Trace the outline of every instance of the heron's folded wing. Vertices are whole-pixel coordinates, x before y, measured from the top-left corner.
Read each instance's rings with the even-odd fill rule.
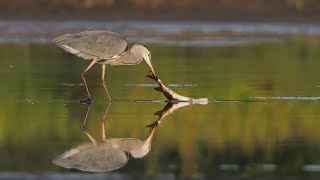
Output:
[[[101,30],[97,30],[93,31],[85,31],[80,33],[74,34],[67,34],[59,37],[53,40],[54,43],[65,50],[80,57],[87,59],[97,58],[102,59],[109,59],[122,53],[126,50],[128,46],[128,42],[124,37],[119,34],[113,32]]]

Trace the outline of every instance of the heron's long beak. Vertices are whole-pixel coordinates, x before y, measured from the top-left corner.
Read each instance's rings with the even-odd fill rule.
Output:
[[[153,74],[156,75],[155,72],[154,68],[153,67],[151,59],[150,60],[149,56],[143,56],[144,59],[150,68]]]

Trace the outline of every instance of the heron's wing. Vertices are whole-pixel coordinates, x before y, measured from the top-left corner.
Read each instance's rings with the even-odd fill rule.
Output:
[[[83,171],[98,172],[104,172],[113,170],[118,169],[126,165],[128,161],[128,157],[127,153],[117,148],[112,147],[111,144],[98,142],[98,144],[87,143],[73,148],[67,151],[61,155],[55,158],[52,162],[57,165],[62,167],[69,168],[75,168]]]
[[[117,56],[127,50],[128,46],[128,42],[124,37],[117,33],[109,31],[99,30],[95,30],[93,31],[85,31],[80,33],[74,34],[67,34],[59,37],[53,40],[54,43],[65,50],[80,57],[87,59],[97,58],[102,59],[109,59],[113,57]]]

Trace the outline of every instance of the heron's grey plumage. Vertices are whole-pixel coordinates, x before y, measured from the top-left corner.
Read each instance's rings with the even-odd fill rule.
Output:
[[[54,164],[67,168],[75,168],[83,171],[96,172],[103,172],[110,171],[121,168],[127,164],[128,160],[128,156],[126,152],[118,148],[113,147],[108,140],[102,140],[94,144],[90,143],[86,143],[73,148],[67,151],[53,160]]]
[[[118,56],[125,51],[128,47],[128,43],[125,37],[121,36],[120,34],[109,31],[99,30],[95,30],[93,31],[86,31],[74,34],[67,34],[59,37],[53,40],[53,42],[66,51],[85,59],[91,59],[95,58],[102,59],[110,59],[115,56]]]
[[[110,171],[121,168],[127,164],[128,160],[128,152],[135,158],[141,158],[148,154],[151,148],[151,141],[155,130],[154,128],[146,141],[141,141],[135,138],[117,138],[103,139],[99,140],[94,143],[86,143],[72,148],[68,150],[61,155],[55,158],[52,162],[57,165],[67,168],[75,168],[83,171],[96,172],[103,172]]]
[[[95,30],[91,31],[86,31],[74,34],[69,34],[63,35],[54,39],[53,42],[60,47],[66,51],[84,59],[93,60],[83,72],[82,76],[88,95],[88,102],[91,102],[91,99],[88,87],[85,79],[85,75],[88,70],[96,63],[102,64],[102,82],[109,99],[111,102],[111,98],[108,91],[107,87],[105,83],[105,70],[106,64],[113,65],[134,65],[139,64],[143,59],[147,63],[151,70],[154,75],[155,73],[151,60],[151,54],[147,48],[141,45],[135,44],[128,50],[128,42],[125,37],[117,33],[109,31],[101,30]]]

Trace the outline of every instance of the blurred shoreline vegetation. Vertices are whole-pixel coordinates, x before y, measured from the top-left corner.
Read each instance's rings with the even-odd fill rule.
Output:
[[[56,19],[74,18],[79,19],[100,19],[104,20],[121,19],[161,19],[165,20],[178,19],[223,20],[300,20],[311,21],[320,19],[320,2],[316,0],[243,0],[239,1],[235,0],[185,0],[181,1],[161,0],[73,0],[30,0],[26,1],[14,0],[4,0],[0,2],[0,17],[5,18],[24,18],[39,19],[43,18]]]

